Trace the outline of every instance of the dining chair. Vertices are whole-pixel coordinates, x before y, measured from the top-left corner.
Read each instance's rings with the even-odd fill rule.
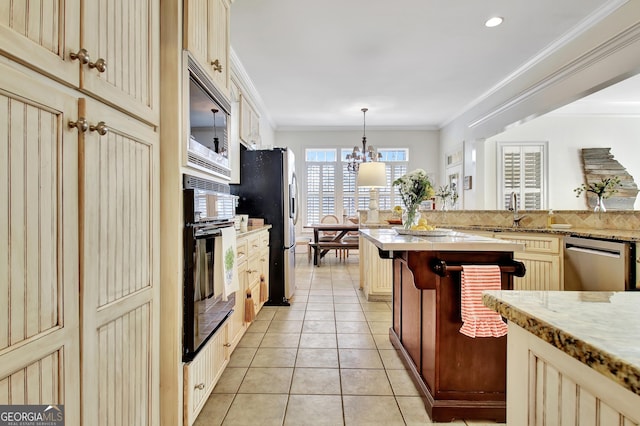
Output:
[[[351,231],[347,233],[347,235],[342,239],[346,242],[354,241],[359,241],[359,231]],[[359,224],[359,217],[355,216],[347,217],[347,221],[354,224]],[[345,249],[347,258],[349,257],[349,253],[350,249]]]
[[[320,223],[331,224],[336,224],[341,223],[336,215],[328,214],[321,217]],[[330,241],[336,236],[337,232],[335,231],[322,231],[319,235],[319,241]],[[336,253],[336,257],[343,258],[343,249],[335,249]]]

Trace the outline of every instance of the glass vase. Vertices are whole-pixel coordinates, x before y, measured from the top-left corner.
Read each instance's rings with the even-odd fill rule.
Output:
[[[606,208],[604,202],[604,197],[602,196],[598,196],[596,202],[596,204],[594,208],[594,212],[600,213],[602,212],[606,212]]]
[[[403,211],[402,217],[403,227],[408,230],[412,228],[413,226],[417,226],[421,215],[418,211],[418,204]]]

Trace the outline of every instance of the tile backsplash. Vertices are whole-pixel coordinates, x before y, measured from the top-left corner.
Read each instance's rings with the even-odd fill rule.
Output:
[[[636,231],[640,230],[640,212],[632,211],[611,211],[600,213],[585,211],[562,210],[553,212],[554,222],[571,224],[574,228],[608,229]],[[430,210],[425,210],[420,212],[422,216],[426,218],[428,222],[437,226],[476,226],[499,227],[511,227],[513,222],[513,213],[509,211],[487,210],[452,210],[448,211]],[[520,224],[520,228],[540,229],[547,228],[548,211],[525,211],[518,211],[519,216],[525,215]],[[381,223],[394,216],[391,211],[380,210],[379,215]],[[361,222],[366,222],[367,209],[360,211]]]

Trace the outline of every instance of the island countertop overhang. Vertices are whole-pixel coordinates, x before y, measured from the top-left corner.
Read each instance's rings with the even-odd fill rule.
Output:
[[[484,304],[515,324],[595,370],[634,393],[640,396],[640,347],[636,344],[640,339],[640,327],[635,319],[637,315],[637,307],[640,302],[640,293],[634,292],[506,291],[485,291],[483,297]]]
[[[506,240],[500,240],[461,232],[453,231],[448,235],[444,236],[424,236],[402,235],[391,229],[360,229],[360,232],[363,237],[370,241],[379,249],[383,251],[477,251],[510,252],[523,250],[524,246],[522,244]]]

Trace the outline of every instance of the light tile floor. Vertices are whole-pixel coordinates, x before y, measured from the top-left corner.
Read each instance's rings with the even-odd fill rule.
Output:
[[[330,252],[318,268],[307,262],[306,255],[297,255],[295,295],[289,307],[263,307],[232,354],[228,365],[197,420],[197,425],[432,425],[426,411],[419,394],[389,340],[388,332],[391,322],[390,302],[367,302],[359,288],[359,267],[357,253],[351,252],[348,259],[337,259]],[[446,425],[473,425],[496,424],[461,420]]]

